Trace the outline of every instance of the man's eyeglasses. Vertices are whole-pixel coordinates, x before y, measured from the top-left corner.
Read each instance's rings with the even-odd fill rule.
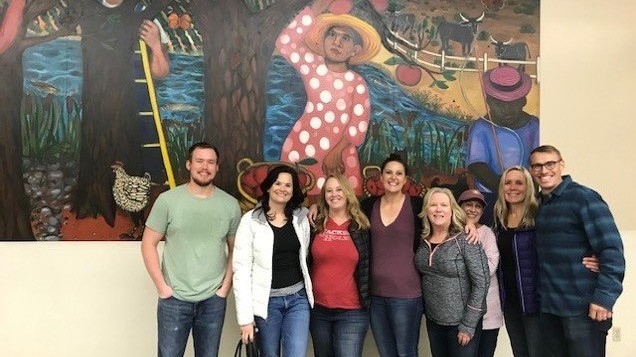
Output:
[[[544,166],[547,170],[551,170],[555,168],[557,164],[561,162],[561,160],[557,160],[559,161],[549,161],[545,163],[541,164],[534,164],[530,165],[530,167],[533,172],[540,172]]]

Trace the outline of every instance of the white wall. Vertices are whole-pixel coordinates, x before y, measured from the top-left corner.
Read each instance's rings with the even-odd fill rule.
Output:
[[[135,357],[156,355],[156,294],[143,266],[138,242],[96,242],[86,243],[64,242],[43,243],[0,243],[0,356],[15,357],[41,356],[46,357]],[[629,309],[629,302],[636,298],[636,271],[629,263],[624,293],[615,308],[614,325],[621,328],[622,341],[614,342],[608,337],[608,356],[627,356],[636,349],[631,342],[636,339],[636,311]],[[233,297],[229,298],[220,356],[231,356],[239,335],[235,318]],[[622,231],[628,261],[636,260],[636,231]],[[502,330],[496,356],[512,356],[506,333]],[[378,356],[370,333],[365,344],[365,357]],[[420,346],[421,356],[430,356],[425,329],[422,329]],[[190,345],[185,355],[194,356]]]
[[[577,181],[587,184],[602,193],[612,208],[623,236],[628,264],[624,292],[615,308],[614,325],[621,328],[622,341],[613,343],[611,335],[608,339],[608,356],[627,356],[636,351],[630,342],[636,340],[636,313],[629,309],[628,302],[636,298],[636,274],[630,264],[636,257],[636,224],[633,219],[633,179],[636,175],[636,146],[631,138],[636,127],[633,106],[636,102],[634,60],[636,56],[636,27],[631,19],[636,13],[636,2],[631,0],[600,1],[596,0],[542,1],[541,78],[541,112],[542,142],[554,144],[562,150],[568,170]],[[1,242],[0,247],[0,355],[11,357],[43,356],[48,357],[135,357],[156,355],[155,292],[141,261],[138,242],[83,242],[11,243]],[[238,335],[233,309],[233,302],[230,297],[220,356],[230,356]],[[511,352],[504,331],[500,340],[497,356],[510,356]],[[365,356],[378,356],[369,337],[365,350]],[[424,331],[421,346],[422,356],[429,355]]]

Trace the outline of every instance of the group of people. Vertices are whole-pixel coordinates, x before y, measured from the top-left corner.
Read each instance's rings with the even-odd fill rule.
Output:
[[[611,323],[613,305],[621,292],[625,265],[621,239],[607,205],[596,192],[561,175],[564,163],[559,150],[549,145],[537,147],[530,156],[530,170],[518,165],[505,170],[500,180],[492,228],[480,223],[487,202],[482,193],[474,189],[463,192],[457,200],[447,188],[430,188],[424,197],[412,197],[403,192],[409,168],[400,155],[392,154],[381,165],[382,196],[359,199],[347,178],[337,173],[327,177],[316,202],[309,210],[302,206],[305,198],[294,167],[285,165],[273,166],[261,184],[263,194],[255,208],[242,215],[237,201],[212,183],[218,169],[218,150],[206,142],[191,146],[186,166],[190,173],[190,182],[159,195],[147,220],[142,245],[143,260],[158,292],[159,356],[182,356],[191,330],[196,356],[217,356],[227,299],[232,284],[242,342],[256,341],[262,356],[305,356],[310,334],[316,356],[361,356],[366,333],[370,325],[380,356],[418,356],[420,325],[424,315],[432,356],[494,356],[499,329],[505,324],[515,356],[605,356],[605,338]],[[157,245],[164,237],[163,265],[160,267]],[[541,190],[536,196],[533,180]]]

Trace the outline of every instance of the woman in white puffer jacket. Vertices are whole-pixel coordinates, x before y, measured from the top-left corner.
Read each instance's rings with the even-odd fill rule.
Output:
[[[309,326],[310,309],[313,304],[313,297],[307,263],[307,257],[310,235],[310,226],[306,216],[307,210],[301,206],[305,196],[301,189],[296,170],[286,164],[272,168],[261,185],[263,195],[255,208],[244,214],[237,230],[233,254],[233,279],[237,313],[237,319],[241,329],[241,337],[244,343],[254,338],[254,324],[258,329],[257,344],[263,357],[280,357],[280,345],[284,357],[304,356],[306,352]]]

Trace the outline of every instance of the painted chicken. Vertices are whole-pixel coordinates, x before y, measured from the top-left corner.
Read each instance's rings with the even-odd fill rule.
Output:
[[[143,230],[143,210],[148,205],[151,185],[151,176],[146,172],[143,177],[133,176],[126,173],[121,162],[116,162],[112,167],[115,177],[113,188],[113,196],[116,204],[123,210],[129,212],[134,225],[131,232],[124,233],[119,237],[126,240],[135,240],[140,238]]]
[[[113,187],[113,196],[117,205],[122,209],[129,212],[138,212],[143,210],[148,203],[151,184],[151,176],[147,173],[142,177],[128,175],[125,171],[121,162],[117,162],[115,165],[111,166],[115,174],[115,179]]]

